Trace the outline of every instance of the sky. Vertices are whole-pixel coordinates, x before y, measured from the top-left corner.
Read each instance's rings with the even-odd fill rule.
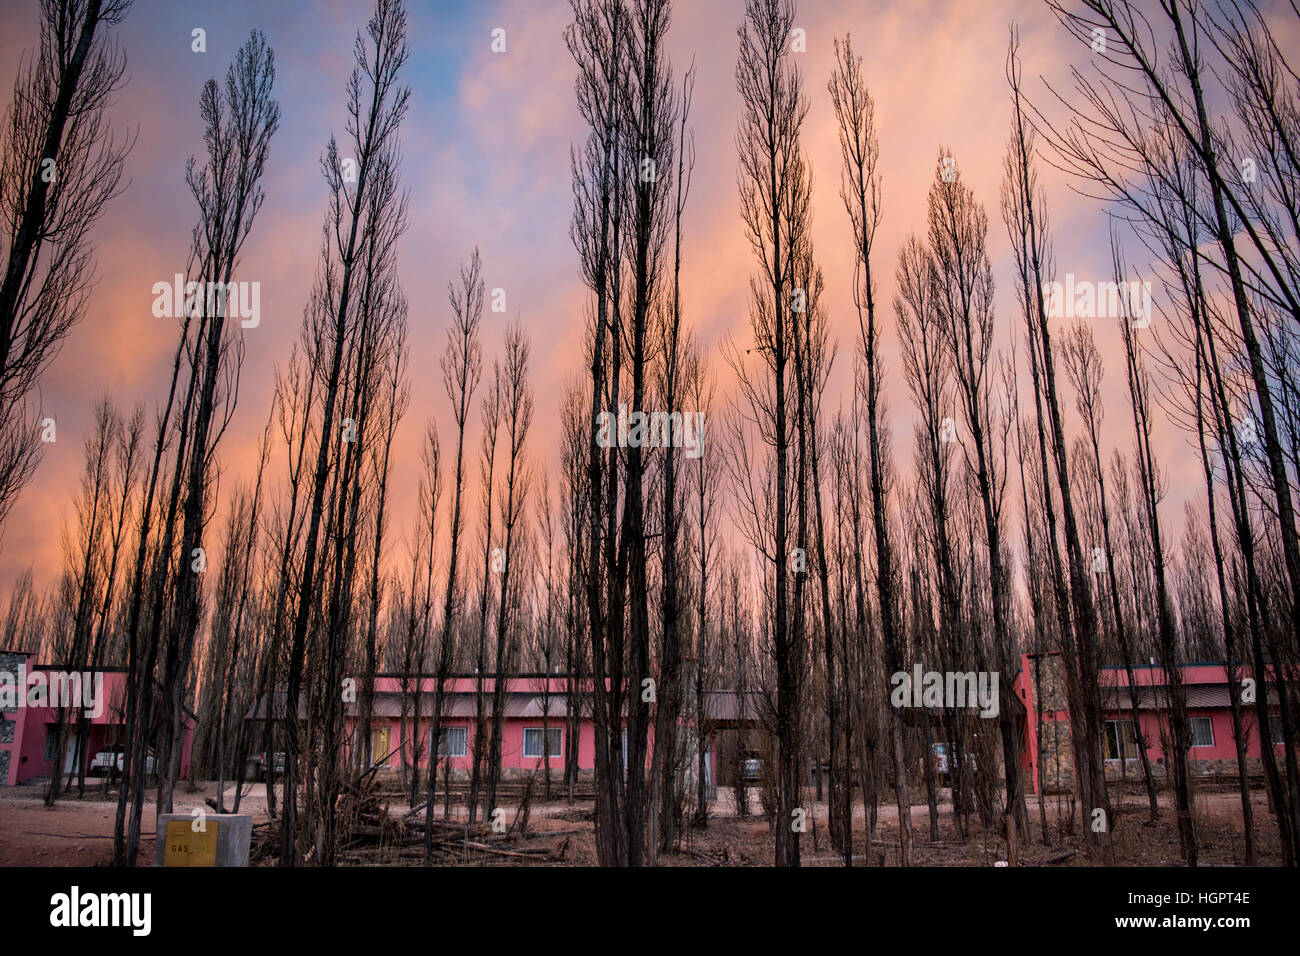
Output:
[[[184,181],[186,159],[202,151],[198,97],[205,79],[221,76],[252,28],[262,29],[275,51],[280,118],[263,181],[266,197],[234,278],[261,284],[261,324],[246,331],[238,409],[220,447],[222,508],[237,483],[251,479],[276,369],[290,357],[314,273],[327,195],[318,162],[331,133],[342,134],[353,39],[371,13],[368,2],[180,2],[137,0],[116,34],[128,57],[128,81],[110,111],[112,127],[139,134],[126,166],[127,191],[110,204],[93,234],[100,278],[89,308],[42,379],[40,400],[58,432],[0,537],[0,594],[28,567],[45,587],[61,568],[60,536],[82,473],[84,441],[96,401],[108,392],[121,408],[145,401],[150,417],[166,386],[176,323],[152,315],[152,285],[183,269],[196,209]],[[572,94],[575,69],[562,37],[571,15],[567,0],[410,1],[407,82],[413,95],[402,133],[402,181],[410,196],[410,227],[400,246],[400,275],[409,300],[412,402],[398,434],[390,490],[395,536],[405,535],[414,518],[420,436],[430,418],[438,425],[448,469],[456,435],[437,365],[448,325],[447,285],[477,244],[487,287],[506,289],[507,314],[485,312],[482,337],[487,363],[501,353],[505,323],[518,317],[531,338],[537,413],[529,443],[536,466],[555,472],[559,455],[559,401],[566,382],[582,373],[583,291],[570,238],[569,148],[586,137]],[[838,356],[826,400],[829,413],[849,398],[849,361],[857,329],[851,293],[852,239],[839,191],[840,151],[828,92],[834,38],[850,32],[876,104],[885,213],[874,248],[893,445],[902,481],[911,472],[913,411],[902,379],[892,307],[896,258],[910,232],[923,232],[926,196],[941,146],[950,149],[988,215],[1000,345],[1020,326],[1010,245],[997,205],[1012,108],[1004,71],[1009,23],[1019,24],[1026,91],[1050,118],[1063,115],[1045,84],[1068,91],[1070,66],[1089,57],[1040,0],[988,4],[959,0],[801,0],[795,22],[806,34],[807,51],[796,55],[810,103],[802,138],[814,172],[814,240]],[[691,119],[698,157],[683,232],[683,306],[726,395],[729,389],[719,345],[729,336],[748,344],[747,289],[754,263],[739,214],[734,136],[741,109],[734,72],[743,0],[677,0],[669,37],[676,78],[694,61],[698,72]],[[1059,273],[1108,280],[1107,210],[1075,192],[1067,177],[1042,165]],[[1162,511],[1171,525],[1180,524],[1184,500],[1203,500],[1197,460],[1186,436],[1158,414],[1153,440],[1170,485]],[[1118,331],[1108,319],[1094,329],[1106,363],[1104,441],[1129,453],[1133,442]],[[37,35],[37,3],[9,0],[0,5],[0,89],[8,91]],[[193,29],[206,31],[206,53],[191,51]],[[1145,251],[1129,242],[1134,269],[1146,270]],[[506,30],[506,52],[490,49],[495,28]],[[478,448],[477,400],[466,448]],[[222,528],[220,511],[208,531],[212,548]],[[1067,395],[1067,429],[1076,421]]]

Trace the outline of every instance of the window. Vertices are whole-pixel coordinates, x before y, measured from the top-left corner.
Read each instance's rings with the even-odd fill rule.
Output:
[[[437,756],[442,757],[467,757],[467,727],[445,727],[440,729]]]
[[[1212,723],[1210,717],[1191,717],[1190,721],[1191,729],[1191,747],[1210,747],[1214,745],[1214,739]]]
[[[1106,750],[1106,759],[1115,760],[1133,757],[1137,755],[1137,743],[1132,719],[1122,720],[1106,720],[1105,725],[1104,741]]]
[[[372,731],[371,749],[372,765],[389,766],[391,754],[391,728],[377,728]]]
[[[543,757],[543,728],[525,728],[523,740],[523,756],[527,758],[538,759]],[[562,740],[562,731],[558,728],[546,730],[549,753],[551,757],[561,756]]]
[[[1270,718],[1271,738],[1274,745],[1280,746],[1285,744],[1284,730],[1282,722],[1279,714],[1272,714]]]
[[[44,759],[48,761],[56,759],[57,743],[57,728],[51,724],[47,729],[45,740]]]

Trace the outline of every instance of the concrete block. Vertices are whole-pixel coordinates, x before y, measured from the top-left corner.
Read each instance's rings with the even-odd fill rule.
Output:
[[[190,814],[163,814],[158,816],[154,866],[195,866],[248,867],[252,823],[250,815],[207,813],[203,819],[202,829],[195,829],[199,819]]]

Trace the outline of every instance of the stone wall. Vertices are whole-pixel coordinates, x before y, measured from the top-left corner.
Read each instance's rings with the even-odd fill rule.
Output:
[[[1072,789],[1073,784],[1073,766],[1068,723],[1044,722],[1042,748],[1043,760],[1043,787],[1049,792]],[[1236,758],[1222,759],[1189,760],[1189,768],[1194,777],[1236,778],[1238,771]],[[1105,759],[1105,774],[1108,782],[1126,781],[1140,785],[1144,780],[1140,757],[1126,758],[1123,767],[1118,759]],[[1163,758],[1152,757],[1150,761],[1153,775],[1160,787],[1168,784],[1168,768]],[[1247,758],[1247,773],[1251,778],[1263,775],[1263,763],[1259,758]],[[1059,774],[1055,755],[1058,751],[1060,757]]]
[[[1041,694],[1041,709],[1047,713],[1068,710],[1068,704],[1063,671],[1063,660],[1060,654],[1045,654],[1037,660],[1031,658],[1028,662],[1028,680],[1035,693]],[[1034,683],[1036,678],[1041,682],[1038,686]]]
[[[1047,790],[1070,789],[1073,785],[1073,751],[1068,720],[1054,721],[1044,720],[1039,741],[1039,758],[1041,766],[1043,787]],[[1036,719],[1036,715],[1030,714],[1031,719]]]
[[[1028,661],[1027,676],[1031,687],[1038,696],[1039,704],[1026,714],[1027,733],[1032,734],[1038,730],[1038,707],[1044,711],[1038,750],[1043,788],[1048,791],[1068,790],[1073,787],[1073,752],[1069,719],[1051,720],[1049,714],[1068,711],[1063,672],[1063,658],[1058,654],[1046,654],[1036,660],[1032,658]]]
[[[14,753],[20,744],[15,739],[16,728],[15,721],[8,719],[0,719],[0,786],[7,786],[10,766],[15,759]],[[0,672],[9,672],[17,682],[19,669],[27,659],[27,655],[8,651],[0,651]]]

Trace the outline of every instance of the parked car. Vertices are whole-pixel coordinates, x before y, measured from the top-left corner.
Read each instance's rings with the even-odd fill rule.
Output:
[[[256,754],[250,755],[246,774],[249,778],[265,782],[268,763],[265,752]],[[274,771],[276,775],[283,774],[285,766],[285,752],[275,752],[273,756]]]
[[[87,773],[92,776],[103,776],[116,769],[122,759],[123,749],[119,747],[102,750],[96,753],[88,766]]]
[[[740,778],[743,783],[757,783],[761,779],[763,767],[763,760],[754,752],[750,751],[743,754],[740,764]]]
[[[95,754],[88,768],[88,774],[100,776],[107,775],[112,779],[116,779],[124,771],[125,757],[125,751],[123,746],[108,748],[100,751]],[[146,755],[146,775],[153,775],[156,771],[156,754],[153,749],[149,748]]]

